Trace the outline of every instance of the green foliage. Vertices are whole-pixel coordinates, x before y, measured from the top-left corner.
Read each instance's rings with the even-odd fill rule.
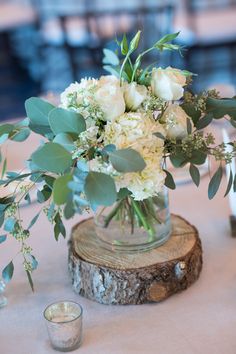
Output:
[[[174,190],[176,187],[173,177],[170,172],[164,169],[163,170],[166,174],[165,182],[165,186],[169,188],[170,189]]]
[[[27,115],[30,121],[29,126],[30,129],[36,133],[47,137],[51,135],[51,129],[49,125],[48,118],[48,116],[51,110],[55,108],[53,105],[39,98],[35,97],[30,97],[32,98],[27,99],[25,103],[25,107]]]
[[[112,51],[108,49],[104,48],[103,51],[104,56],[103,61],[104,64],[108,64],[114,66],[118,66],[119,64],[119,59],[117,55]]]
[[[209,199],[213,199],[213,198],[217,192],[219,188],[222,179],[223,171],[222,166],[219,166],[219,167],[211,179],[208,188],[208,195]]]
[[[122,173],[131,172],[137,172],[142,171],[145,167],[146,166],[145,162],[141,156],[136,150],[129,148],[128,149],[124,149],[113,151],[108,152],[109,157],[112,165],[118,172],[124,172]]]
[[[236,98],[218,99],[208,97],[206,104],[206,109],[208,113],[212,113],[212,114],[216,120],[217,119],[224,117],[225,115],[229,115],[232,119],[232,120],[236,120]]]
[[[27,229],[28,230],[30,230],[37,221],[39,217],[40,213],[39,211],[33,218],[30,223]]]
[[[63,173],[66,169],[70,167],[72,163],[72,159],[71,155],[67,150],[57,143],[55,143],[51,142],[44,145],[33,153],[31,157],[32,161],[36,165],[41,169],[46,171],[58,173]]]
[[[54,236],[57,241],[58,239],[60,235],[61,234],[65,239],[66,234],[66,230],[61,218],[60,214],[61,213],[57,212],[54,218]]]
[[[3,269],[2,273],[2,277],[5,282],[8,283],[11,279],[13,275],[14,271],[14,265],[12,261]]]
[[[65,204],[68,198],[68,196],[71,191],[68,186],[68,184],[73,178],[71,174],[67,174],[62,176],[57,179],[56,180],[53,186],[53,197],[54,203],[58,205]]]
[[[180,32],[179,32],[172,34],[168,34],[164,36],[158,41],[155,43],[153,47],[154,47],[161,51],[166,50],[178,50],[181,48],[177,45],[175,45],[168,43],[170,42],[177,38]]]
[[[196,126],[201,116],[201,111],[192,103],[183,103],[181,106],[182,108],[186,113],[192,120],[195,126]]]
[[[1,235],[0,238],[0,244],[6,241],[7,237],[6,233],[5,235]]]
[[[47,186],[49,185],[44,185],[42,190],[38,190],[37,193],[37,199],[38,203],[43,203],[49,199],[51,197],[52,191],[51,187]]]
[[[195,125],[198,130],[206,128],[212,121],[213,120],[213,116],[212,113],[208,113],[197,122],[196,125]]]
[[[75,147],[73,139],[70,134],[66,133],[59,133],[61,134],[57,134],[53,140],[53,142],[57,143],[63,146],[67,151],[71,152],[76,149],[75,148]]]
[[[200,174],[198,169],[195,165],[191,164],[190,163],[189,172],[193,181],[197,187],[199,186],[200,182]]]
[[[113,179],[108,175],[103,173],[95,172],[89,172],[86,178],[85,183],[84,189],[86,196],[90,203],[93,207],[100,205],[107,206],[112,205],[116,200],[117,196],[115,184]]]
[[[233,174],[231,169],[230,171],[230,175],[228,180],[226,192],[225,191],[224,197],[226,197],[230,191],[233,184]]]
[[[49,114],[49,122],[51,129],[55,135],[62,133],[75,133],[76,135],[77,136],[86,129],[86,124],[84,119],[82,115],[73,111],[66,110],[61,108],[56,108],[52,110],[51,110]]]

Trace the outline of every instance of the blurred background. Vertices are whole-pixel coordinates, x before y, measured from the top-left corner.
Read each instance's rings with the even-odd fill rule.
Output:
[[[97,77],[104,73],[102,66],[102,47],[115,48],[114,37],[126,32],[129,38],[139,29],[143,30],[142,45],[147,47],[166,33],[181,31],[177,42],[186,48],[181,56],[177,53],[166,52],[158,58],[156,54],[146,59],[151,63],[158,61],[159,65],[166,66],[170,65],[191,71],[198,74],[194,81],[193,89],[197,92],[205,88],[215,87],[220,90],[223,96],[235,96],[236,76],[236,0],[100,0],[0,0],[0,120],[13,119],[24,116],[24,100],[33,95],[47,95],[51,93],[59,93],[72,82],[86,76]]]

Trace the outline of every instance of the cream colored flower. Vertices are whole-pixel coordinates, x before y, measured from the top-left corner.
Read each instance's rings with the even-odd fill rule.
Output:
[[[113,76],[102,76],[99,81],[98,89],[96,91],[94,96],[97,103],[103,112],[104,114],[104,118],[106,121],[110,121],[114,119],[125,112],[125,103],[122,91],[117,78]]]
[[[166,101],[179,100],[183,95],[184,91],[183,87],[186,83],[186,77],[182,74],[180,70],[170,67],[164,69],[160,68],[154,68],[152,72],[151,87],[153,94],[162,99]]]
[[[187,136],[188,135],[187,128],[187,122],[188,116],[185,112],[180,106],[176,104],[173,104],[168,106],[161,119],[162,122],[165,123],[166,131],[168,139],[169,138],[174,138],[181,139]]]
[[[124,97],[127,109],[132,111],[136,111],[138,108],[147,97],[148,90],[147,89],[144,85],[139,85],[135,82],[133,82],[129,84],[127,83],[125,83],[123,87]]]
[[[117,190],[124,187],[128,188],[132,192],[132,196],[137,200],[142,200],[153,196],[159,193],[164,185],[165,175],[161,168],[163,149],[163,140],[157,138],[152,134],[158,131],[164,135],[165,135],[164,129],[160,123],[154,121],[149,115],[141,113],[126,113],[117,118],[112,122],[106,125],[104,139],[105,144],[112,144],[116,145],[117,149],[128,148],[132,148],[139,152],[145,161],[146,165],[143,171],[121,174],[115,177]]]

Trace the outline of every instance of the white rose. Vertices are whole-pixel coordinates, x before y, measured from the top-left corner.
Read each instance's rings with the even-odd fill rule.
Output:
[[[133,111],[135,111],[147,97],[147,92],[148,92],[146,87],[142,85],[139,85],[135,82],[133,82],[129,84],[127,83],[125,83],[123,87],[124,97],[127,109]]]
[[[166,101],[175,100],[179,100],[183,95],[184,91],[183,87],[186,83],[186,77],[182,74],[180,70],[171,67],[167,67],[166,69],[159,68],[155,69],[155,67],[152,72],[151,87],[153,94],[162,99]]]
[[[95,93],[95,99],[98,104],[103,112],[104,113],[104,117],[106,121],[111,121],[125,112],[125,103],[122,91],[119,85],[119,80],[113,76],[106,76],[108,77],[103,76],[99,81],[99,86]]]
[[[187,122],[188,116],[182,108],[176,104],[171,104],[173,105],[168,106],[161,119],[162,122],[165,123],[167,135],[168,138],[176,138],[181,139],[187,136],[188,135],[187,128]]]

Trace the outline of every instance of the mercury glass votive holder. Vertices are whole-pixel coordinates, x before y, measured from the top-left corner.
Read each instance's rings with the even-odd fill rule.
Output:
[[[45,309],[44,313],[44,317],[46,320],[47,328],[51,344],[53,348],[59,351],[65,352],[75,350],[80,346],[82,338],[82,322],[83,310],[81,306],[77,303],[70,301],[61,301],[50,305]]]

